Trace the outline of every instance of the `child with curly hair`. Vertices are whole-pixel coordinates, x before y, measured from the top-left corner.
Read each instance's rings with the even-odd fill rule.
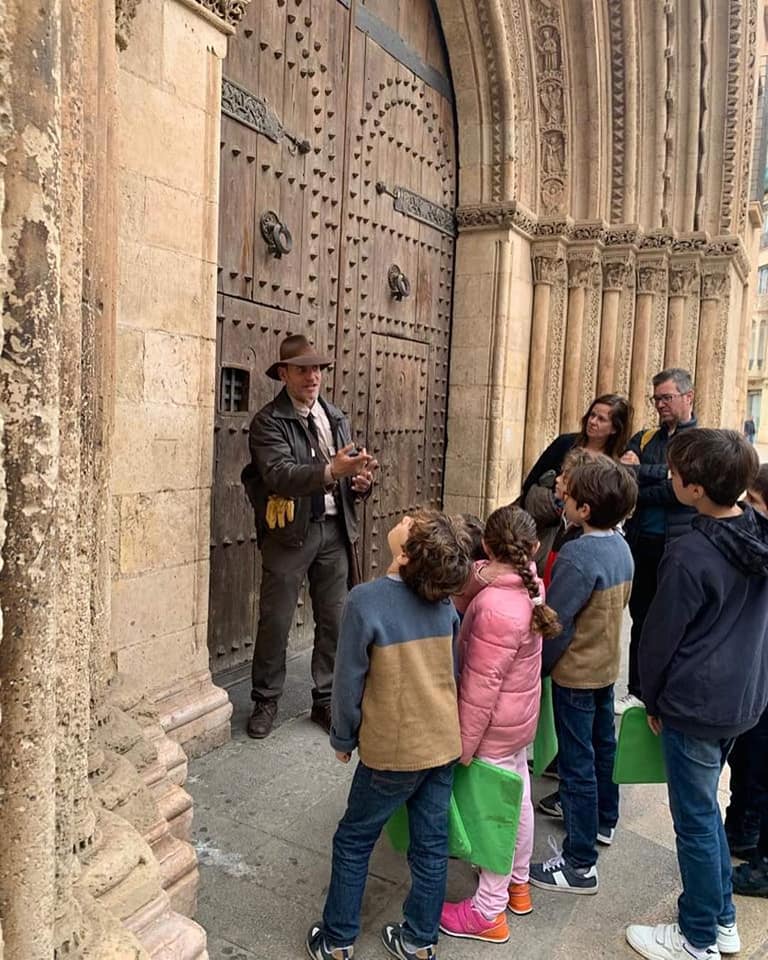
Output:
[[[339,762],[348,763],[355,748],[360,753],[345,812],[333,840],[332,873],[322,920],[311,927],[306,940],[307,953],[315,960],[351,960],[360,925],[360,912],[371,852],[386,822],[404,803],[408,808],[412,888],[403,906],[404,922],[385,924],[381,936],[386,949],[401,960],[434,960],[446,880],[448,853],[448,807],[452,789],[454,764],[461,752],[456,694],[454,649],[459,627],[458,615],[450,598],[465,584],[470,568],[471,540],[463,521],[429,509],[404,518],[387,534],[392,560],[385,577],[357,586],[349,593],[343,615],[333,683],[331,742]]]
[[[534,819],[527,762],[527,748],[534,740],[539,712],[542,639],[558,635],[560,627],[555,613],[545,605],[543,587],[533,560],[539,545],[534,521],[530,515],[516,506],[505,506],[489,515],[482,543],[490,560],[477,562],[472,570],[474,583],[481,586],[466,610],[459,640],[460,669],[459,692],[459,715],[461,731],[461,763],[469,765],[473,756],[521,775],[524,791],[513,865],[509,874],[501,875],[482,869],[474,896],[457,903],[444,903],[440,924],[441,930],[449,935],[500,943],[510,939],[505,909],[520,915],[532,912],[528,880],[532,850]]]

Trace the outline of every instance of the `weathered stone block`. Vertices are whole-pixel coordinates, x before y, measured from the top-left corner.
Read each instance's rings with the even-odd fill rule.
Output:
[[[221,62],[226,55],[227,41],[223,34],[188,7],[173,0],[167,0],[162,5],[162,81],[182,99],[210,112],[218,111]]]
[[[146,184],[145,226],[144,237],[147,243],[179,251],[202,260],[205,245],[216,244],[216,234],[204,242],[204,231],[207,226],[204,219],[206,205],[200,195],[172,187],[153,179],[147,179]]]
[[[120,516],[119,569],[121,574],[133,574],[157,568],[187,563],[194,559],[196,541],[197,505],[198,491],[186,490],[120,497]]]
[[[490,360],[487,347],[479,346],[467,346],[454,348],[450,372],[450,379],[451,389],[455,385],[472,385],[485,386],[489,383],[490,373]]]
[[[160,643],[157,638],[150,638],[123,648],[117,652],[118,670],[130,676],[147,676],[148,686],[155,687],[166,678],[192,672],[197,665],[197,669],[207,664],[207,651],[205,651],[205,661],[202,665],[195,640],[195,628],[191,626],[177,632],[164,634]]]
[[[170,91],[159,87],[127,71],[121,71],[118,80],[120,113],[119,132],[119,152],[121,164],[136,172],[174,185],[181,190],[203,196],[210,171],[206,150],[206,128],[208,119],[203,111],[181,100]]]
[[[199,402],[201,342],[198,338],[179,336],[150,330],[145,336],[145,397],[147,401],[168,404],[186,404],[195,405]]]
[[[485,466],[483,462],[469,458],[464,457],[457,444],[451,443],[447,452],[445,463],[445,490],[446,496],[483,497],[483,481]]]
[[[143,238],[144,230],[144,213],[146,198],[146,177],[141,173],[125,168],[121,168],[118,180],[119,237],[137,241]]]
[[[116,398],[128,400],[138,404],[143,399],[144,385],[144,337],[142,332],[118,325],[116,340]]]
[[[472,318],[476,320],[491,315],[494,290],[493,276],[487,274],[471,277],[464,275],[456,278],[454,294],[454,318]]]
[[[147,493],[160,490],[193,488],[198,486],[201,472],[199,467],[201,451],[196,439],[200,434],[207,447],[211,442],[205,431],[212,430],[211,419],[192,406],[183,406],[118,402],[115,409],[115,433],[113,441],[113,465],[112,488],[116,495]],[[205,427],[201,426],[204,418]]]
[[[195,591],[198,577],[197,564],[191,563],[178,566],[150,571],[135,577],[118,579],[112,583],[112,637],[117,651],[146,641],[157,641],[168,634],[176,634],[193,626]]]
[[[120,72],[127,71],[153,83],[160,83],[162,75],[163,26],[163,9],[165,4],[160,0],[148,3],[138,3],[131,27],[131,41],[121,55],[119,61]]]
[[[211,274],[216,270],[196,256],[169,249],[123,241],[120,245],[120,276],[119,317],[120,323],[145,329],[152,329],[182,334],[211,336],[211,326],[215,321],[215,288],[211,288]]]

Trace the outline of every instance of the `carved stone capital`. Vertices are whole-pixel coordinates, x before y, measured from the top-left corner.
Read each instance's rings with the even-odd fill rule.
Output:
[[[666,267],[655,263],[651,264],[640,264],[637,269],[637,290],[638,294],[643,294],[658,295],[667,291],[667,271]]]
[[[582,257],[576,256],[568,259],[568,284],[570,288],[594,286],[596,280],[599,276],[599,265],[595,259],[591,257]]]
[[[701,278],[702,284],[702,288],[701,296],[702,300],[713,300],[718,301],[727,297],[730,291],[730,276],[726,267],[718,269],[708,269],[703,272]]]
[[[603,290],[621,291],[626,285],[632,270],[632,264],[626,259],[610,260],[604,261],[602,266],[603,272]]]
[[[700,277],[700,272],[698,264],[692,263],[676,265],[670,266],[669,273],[669,296],[688,296],[698,292]]]
[[[535,255],[532,260],[533,268],[533,276],[534,284],[546,284],[553,285],[563,283],[567,273],[565,260],[561,258],[553,256]]]

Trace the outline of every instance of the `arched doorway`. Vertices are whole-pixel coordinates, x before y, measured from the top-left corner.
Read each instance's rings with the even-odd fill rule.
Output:
[[[251,4],[224,61],[222,103],[214,484],[212,513],[209,645],[213,673],[235,670],[250,660],[258,606],[258,559],[251,512],[238,477],[248,457],[247,428],[255,411],[273,396],[274,384],[264,376],[285,334],[302,333],[336,357],[335,370],[325,378],[328,395],[349,415],[356,438],[382,461],[381,479],[365,512],[362,560],[366,577],[381,573],[386,532],[393,518],[419,503],[441,502],[446,420],[457,170],[452,87],[439,21],[432,0],[266,0]],[[301,598],[291,639],[298,647],[310,639],[306,597]]]

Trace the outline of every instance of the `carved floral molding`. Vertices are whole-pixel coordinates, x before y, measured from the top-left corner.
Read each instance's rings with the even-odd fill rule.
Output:
[[[248,6],[251,0],[195,0],[199,5],[215,15],[231,26],[236,27],[241,21],[245,15]]]
[[[249,4],[252,0],[189,0],[190,4],[198,6],[219,19],[232,28],[237,27],[244,17]],[[130,40],[132,24],[141,0],[115,0],[115,39],[117,47],[122,51],[126,49]]]

